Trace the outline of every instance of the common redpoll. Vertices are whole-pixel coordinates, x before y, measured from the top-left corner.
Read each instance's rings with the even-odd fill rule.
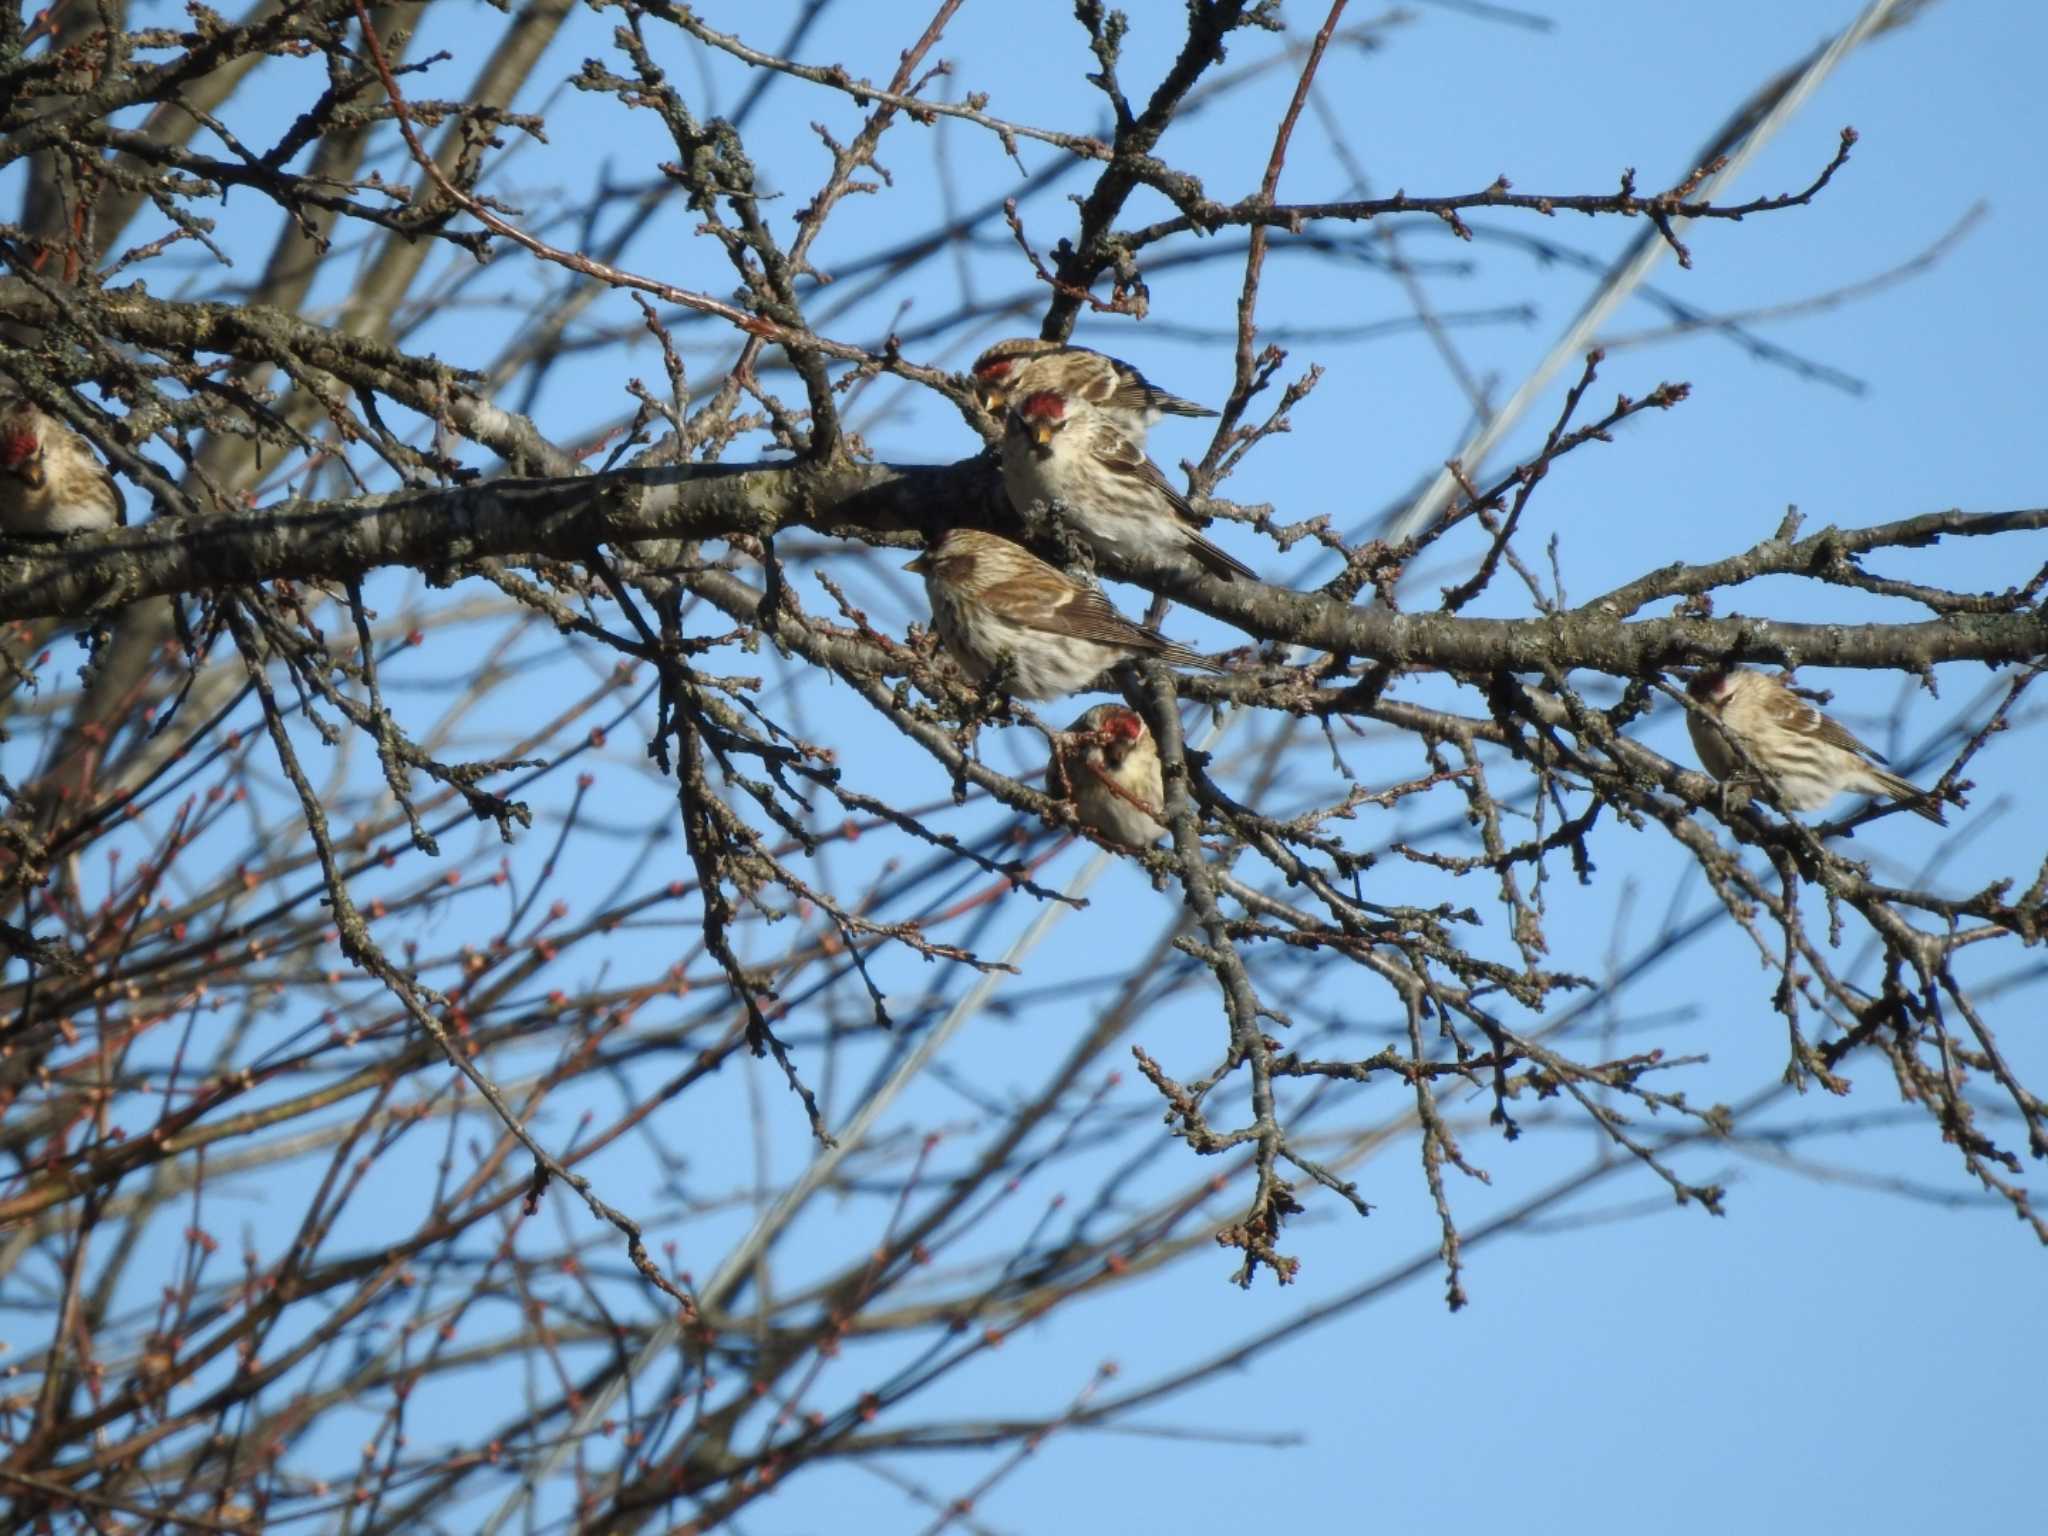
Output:
[[[109,472],[82,437],[23,397],[0,399],[0,530],[15,536],[54,537],[102,530],[126,522],[125,501]]]
[[[923,575],[932,608],[934,628],[952,658],[972,682],[979,685],[1005,665],[1008,691],[1021,698],[1043,700],[1082,689],[1114,663],[1153,655],[1171,664],[1220,673],[1223,668],[1119,614],[1098,589],[1081,584],[1007,539],[977,530],[955,529],[904,568]]]
[[[1048,770],[1048,790],[1056,796],[1072,800],[1081,823],[1111,841],[1134,847],[1150,847],[1167,833],[1161,819],[1165,802],[1158,751],[1142,716],[1124,705],[1104,702],[1089,709],[1073,722],[1057,745]]]
[[[1001,458],[1005,488],[1020,517],[1036,503],[1061,503],[1070,511],[1075,527],[1096,549],[1127,555],[1187,554],[1219,578],[1256,577],[1248,567],[1197,532],[1203,520],[1140,447],[1103,414],[1057,390],[1035,388],[1012,405],[1008,414]]]
[[[1686,724],[1703,766],[1717,779],[1726,781],[1744,771],[1729,740],[1739,743],[1751,762],[1769,778],[1786,810],[1817,811],[1843,792],[1892,797],[1936,824],[1946,825],[1940,807],[1915,785],[1877,765],[1885,760],[1836,721],[1793,694],[1780,676],[1738,668],[1701,670],[1688,682],[1688,695],[1710,719],[1688,710]]]
[[[1218,413],[1154,386],[1130,363],[1081,347],[1019,336],[994,343],[975,360],[971,372],[977,397],[985,410],[999,417],[1012,400],[1021,397],[1017,382],[1028,368],[1031,388],[1055,388],[1098,409],[1130,437],[1142,441],[1147,431],[1166,414],[1194,417],[1213,416]]]

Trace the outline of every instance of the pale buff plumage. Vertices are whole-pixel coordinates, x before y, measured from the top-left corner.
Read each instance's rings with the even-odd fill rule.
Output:
[[[19,537],[60,537],[103,530],[126,522],[125,501],[114,480],[84,438],[25,398],[0,398],[0,532]]]
[[[1753,765],[1768,777],[1780,802],[1788,811],[1819,811],[1843,792],[1894,798],[1924,818],[1946,825],[1938,805],[1915,785],[1882,767],[1883,758],[1836,721],[1792,693],[1780,676],[1739,668],[1703,670],[1691,679],[1687,692],[1700,710],[1687,712],[1687,727],[1704,768],[1723,782],[1741,776],[1745,770],[1729,740],[1738,743]]]
[[[1092,707],[1073,722],[1056,745],[1048,770],[1048,790],[1058,797],[1072,800],[1080,822],[1109,841],[1132,847],[1150,847],[1168,833],[1162,821],[1165,801],[1158,750],[1142,716],[1122,704],[1106,703]]]
[[[1031,370],[1025,372],[1031,391],[1011,403],[1000,457],[1006,491],[1019,516],[1027,516],[1035,505],[1057,503],[1066,510],[1074,527],[1098,550],[1129,556],[1185,555],[1219,578],[1256,577],[1252,569],[1209,541],[1197,529],[1204,520],[1143,450],[1101,412],[1056,389],[1039,388]]]
[[[922,574],[932,606],[933,628],[960,669],[978,686],[1002,669],[1007,691],[1023,699],[1044,700],[1082,689],[1119,661],[1150,656],[1177,665],[1220,673],[1220,667],[1117,612],[1100,591],[1072,579],[1010,540],[976,530],[954,529],[904,568]]]
[[[1157,387],[1128,362],[1086,348],[1019,336],[994,343],[976,359],[970,372],[976,394],[983,408],[1000,420],[1008,404],[1020,397],[1018,382],[1028,368],[1035,387],[1055,388],[1097,408],[1132,439],[1142,443],[1149,428],[1167,414],[1192,417],[1215,416],[1216,412]]]

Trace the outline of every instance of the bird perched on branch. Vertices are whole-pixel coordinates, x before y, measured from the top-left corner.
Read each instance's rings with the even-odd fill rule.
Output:
[[[1120,614],[1098,590],[1073,579],[1008,539],[976,530],[954,529],[903,568],[923,575],[930,600],[935,631],[961,670],[978,686],[1000,672],[1010,694],[1038,701],[1078,691],[1119,661],[1152,656],[1172,664],[1220,674],[1223,668]]]
[[[1730,742],[1738,743],[1754,768],[1767,776],[1786,810],[1817,811],[1844,792],[1889,797],[1938,825],[1947,824],[1937,803],[1917,786],[1880,766],[1885,760],[1837,722],[1794,694],[1781,677],[1741,668],[1700,670],[1688,683],[1687,693],[1700,710],[1687,712],[1686,724],[1702,764],[1718,781],[1739,778],[1746,771]]]
[[[1104,414],[1072,394],[1042,385],[1034,363],[1023,375],[1030,392],[1013,401],[1007,413],[1001,460],[1005,489],[1018,514],[1024,517],[1035,503],[1058,503],[1068,510],[1072,524],[1095,548],[1121,554],[1186,554],[1219,578],[1255,577],[1253,570],[1209,541],[1198,530],[1204,520],[1133,439]]]
[[[1168,832],[1162,821],[1165,801],[1159,754],[1144,718],[1122,704],[1104,703],[1088,709],[1064,731],[1048,767],[1047,789],[1057,797],[1073,801],[1080,822],[1108,840],[1131,847],[1150,847]]]
[[[1141,443],[1149,429],[1167,414],[1194,417],[1214,416],[1218,413],[1153,385],[1132,364],[1086,348],[1019,336],[994,343],[975,360],[971,370],[975,394],[985,410],[1000,420],[1011,400],[1022,397],[1016,383],[1028,367],[1035,388],[1054,388],[1097,409],[1127,436]]]
[[[13,536],[48,538],[95,532],[126,523],[125,501],[112,476],[83,437],[24,397],[0,398],[0,531]]]
[[[35,401],[16,396],[0,400],[0,530],[26,539],[62,539],[77,532],[93,532],[127,522],[127,505],[114,478],[79,434],[34,405]]]

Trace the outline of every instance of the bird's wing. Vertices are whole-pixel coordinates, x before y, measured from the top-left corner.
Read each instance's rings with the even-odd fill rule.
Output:
[[[1034,575],[997,582],[980,592],[980,600],[1010,620],[1031,629],[1136,650],[1163,650],[1169,645],[1163,637],[1128,620],[1095,588],[1054,586]]]
[[[1109,473],[1145,487],[1164,498],[1183,522],[1196,527],[1206,522],[1193,508],[1186,497],[1139,447],[1113,428],[1096,431],[1090,442],[1090,450],[1097,463]]]
[[[1137,412],[1155,410],[1168,414],[1195,417],[1214,417],[1218,412],[1172,394],[1153,384],[1129,364],[1116,361],[1109,372],[1112,383],[1095,386],[1094,403],[1117,409]]]
[[[1816,709],[1808,708],[1804,712],[1806,718],[1798,724],[1802,733],[1810,735],[1829,745],[1840,748],[1867,760],[1882,764],[1888,761],[1883,755],[1863,742],[1837,721]]]
[[[1211,521],[1197,512],[1154,462],[1120,433],[1110,428],[1096,432],[1090,446],[1098,463],[1109,473],[1132,480],[1165,499],[1187,531],[1191,555],[1213,574],[1228,580],[1233,575],[1256,579],[1256,572],[1194,531]]]

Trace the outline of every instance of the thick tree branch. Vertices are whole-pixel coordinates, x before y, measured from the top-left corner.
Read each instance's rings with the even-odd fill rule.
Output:
[[[943,465],[687,465],[564,479],[500,480],[459,488],[222,515],[197,523],[154,523],[49,548],[16,544],[0,562],[0,619],[84,616],[146,598],[272,580],[344,580],[395,565],[451,574],[480,559],[579,558],[601,544],[769,536],[793,526],[909,547],[932,529],[986,520],[997,483],[986,459]],[[1176,566],[1104,559],[1104,573],[1140,579],[1261,639],[1404,666],[1471,672],[1588,669],[1632,678],[1684,663],[1737,660],[1915,670],[1950,661],[2010,662],[2048,654],[2048,615],[2037,606],[2009,612],[1952,614],[1915,624],[1812,624],[1746,617],[1619,620],[1598,604],[1572,613],[1510,620],[1366,609],[1325,594],[1195,575]],[[1886,543],[1923,544],[1943,533],[2000,532],[2041,524],[2048,512],[1943,513],[1890,525]],[[1742,558],[1741,574],[1808,569],[1822,550],[1872,547],[1867,536],[1824,532],[1798,544],[1759,547]]]

